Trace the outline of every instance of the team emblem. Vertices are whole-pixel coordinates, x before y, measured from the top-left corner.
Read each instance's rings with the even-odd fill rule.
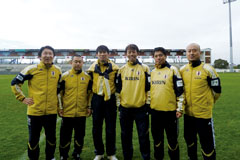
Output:
[[[164,75],[164,78],[167,79],[167,75]]]
[[[53,71],[51,73],[53,77],[55,74],[55,72]]]
[[[81,80],[84,81],[86,79],[83,77],[81,77]]]
[[[134,70],[135,69],[130,70],[133,72]]]
[[[140,71],[137,71],[137,75],[140,75]]]
[[[201,74],[201,71],[197,71],[196,74],[198,76],[202,75]]]
[[[74,77],[74,75],[71,75],[71,77]]]

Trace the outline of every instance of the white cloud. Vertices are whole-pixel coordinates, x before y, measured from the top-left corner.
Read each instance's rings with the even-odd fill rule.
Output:
[[[0,14],[1,23],[0,28],[0,48],[6,48],[10,47],[17,48],[38,48],[47,44],[51,45],[55,48],[87,48],[94,49],[101,44],[105,44],[111,48],[123,48],[130,43],[135,43],[141,48],[153,48],[158,46],[162,46],[166,48],[185,48],[188,43],[192,42],[196,42],[200,44],[202,48],[212,48],[212,58],[215,59],[221,58],[229,60],[229,35],[228,12],[228,5],[224,5],[221,0],[203,0],[199,1],[185,0],[173,0],[169,1],[153,0],[90,0],[86,1],[80,0],[43,0],[39,1],[27,0],[9,0],[0,2],[1,9]],[[232,5],[233,43],[234,59],[234,63],[240,63],[240,1],[235,1]]]

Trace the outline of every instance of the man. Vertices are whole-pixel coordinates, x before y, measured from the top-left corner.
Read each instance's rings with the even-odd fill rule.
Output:
[[[60,133],[60,144],[59,148],[61,160],[67,160],[71,142],[73,128],[74,130],[74,150],[72,155],[75,160],[80,160],[80,156],[84,142],[85,131],[86,121],[86,117],[90,116],[91,110],[89,107],[89,103],[92,83],[91,78],[87,73],[82,70],[83,60],[81,56],[76,55],[72,57],[71,65],[72,63],[72,69],[64,73],[60,81],[61,95],[62,106],[60,110],[59,109],[59,114],[62,118]]]
[[[92,130],[96,156],[93,160],[100,160],[104,158],[104,146],[102,138],[102,131],[103,121],[105,118],[106,136],[106,150],[108,157],[108,159],[113,160],[117,160],[115,155],[116,149],[115,145],[116,139],[116,110],[117,112],[115,92],[116,90],[115,84],[115,80],[118,69],[119,69],[117,65],[112,62],[108,59],[109,53],[109,49],[104,45],[100,45],[96,51],[98,58],[98,60],[91,65],[88,71],[91,76],[93,80],[93,85],[92,87],[93,95],[91,103],[92,110],[93,126]]]
[[[134,44],[131,44],[126,47],[125,52],[128,58],[128,62],[123,66],[119,69],[117,81],[117,92],[121,94],[119,95],[120,101],[120,108],[119,106],[120,114],[121,137],[124,160],[131,160],[133,155],[132,135],[133,129],[133,122],[135,121],[136,123],[139,140],[140,147],[140,151],[144,160],[150,160],[150,152],[149,129],[149,120],[148,109],[149,105],[146,105],[147,97],[147,93],[150,89],[149,76],[149,67],[139,62],[137,58],[139,51],[138,47]]]
[[[46,160],[50,160],[54,159],[54,155],[56,144],[56,123],[58,103],[57,92],[57,88],[61,75],[61,71],[59,67],[53,65],[53,59],[55,55],[54,49],[50,46],[45,46],[40,49],[38,53],[38,57],[40,58],[40,64],[31,65],[27,67],[23,70],[12,80],[11,85],[12,90],[15,95],[17,100],[21,101],[23,103],[28,105],[27,111],[28,119],[29,136],[28,149],[28,155],[30,160],[38,160],[39,156],[39,139],[42,126],[45,130],[46,140],[46,149],[45,147]],[[23,93],[21,87],[26,80],[28,80],[28,98]]]
[[[188,152],[188,156],[190,160],[197,160],[197,133],[200,139],[201,149],[204,160],[215,160],[216,158],[215,144],[213,124],[212,111],[214,104],[219,97],[221,92],[220,80],[218,75],[213,67],[200,61],[200,55],[201,51],[199,45],[195,43],[192,43],[187,46],[186,51],[187,57],[189,61],[189,64],[187,64],[180,69],[181,74],[183,78],[184,84],[184,90],[186,98],[185,110],[184,121],[184,136],[187,146]]]
[[[178,69],[176,67],[172,66],[166,61],[167,53],[165,49],[160,47],[154,49],[153,57],[155,61],[155,67],[151,73],[151,87],[150,91],[151,95],[151,101],[150,105],[152,110],[151,111],[151,129],[154,142],[154,156],[156,160],[163,160],[164,156],[164,129],[167,135],[168,143],[168,153],[171,160],[179,160],[179,156],[178,133],[178,118],[182,117],[183,109],[183,84],[181,76]]]

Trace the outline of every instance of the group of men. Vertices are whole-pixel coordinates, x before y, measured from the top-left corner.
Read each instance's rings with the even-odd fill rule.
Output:
[[[149,114],[151,114],[151,130],[154,143],[154,158],[157,160],[162,160],[164,156],[164,132],[165,130],[168,142],[168,153],[171,160],[179,160],[178,129],[178,120],[184,113],[184,136],[187,146],[188,156],[190,160],[197,160],[197,133],[200,139],[202,155],[205,160],[215,160],[216,156],[212,112],[213,105],[219,97],[221,92],[220,80],[216,72],[213,67],[200,61],[201,50],[199,44],[192,43],[186,47],[186,52],[189,63],[179,69],[169,64],[166,60],[167,56],[167,51],[161,47],[154,48],[153,57],[155,61],[155,67],[151,72],[148,66],[140,63],[138,59],[139,49],[137,45],[131,44],[126,47],[125,53],[128,58],[128,62],[120,68],[109,59],[109,50],[107,46],[101,45],[97,48],[96,53],[99,59],[91,65],[87,71],[82,71],[83,61],[81,56],[76,55],[71,58],[72,69],[62,74],[60,69],[52,63],[55,55],[54,49],[49,46],[42,47],[39,51],[38,55],[40,59],[40,63],[35,65],[31,65],[27,67],[16,76],[11,82],[12,90],[18,100],[29,106],[27,110],[29,134],[28,151],[29,160],[37,160],[39,157],[39,143],[40,131],[44,126],[46,138],[46,160],[53,160],[56,146],[56,126],[57,114],[62,117],[60,133],[60,142],[59,146],[60,156],[62,160],[67,160],[72,137],[72,132],[74,129],[74,150],[72,154],[74,159],[79,160],[84,143],[86,117],[92,115],[92,132],[95,151],[95,156],[94,160],[99,160],[104,159],[104,147],[102,133],[103,122],[105,119],[106,152],[108,160],[117,160],[116,153],[116,126],[117,108],[119,108],[119,114],[121,130],[121,141],[124,160],[131,160],[133,157],[133,146],[132,142],[133,134],[133,125],[135,120],[142,159],[146,160],[150,160],[149,119]],[[23,93],[21,87],[25,80],[28,80],[28,88],[29,92],[27,98]]]

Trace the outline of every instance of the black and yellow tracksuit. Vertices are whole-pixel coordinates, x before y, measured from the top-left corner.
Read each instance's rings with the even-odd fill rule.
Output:
[[[93,93],[98,94],[96,95],[102,96],[104,97],[104,101],[106,101],[110,99],[112,94],[115,94],[116,88],[115,83],[116,75],[118,71],[119,67],[111,61],[109,60],[107,63],[103,64],[98,60],[92,64],[88,70],[89,74],[91,74],[91,75],[93,79],[93,84],[92,89]]]
[[[60,147],[59,145],[60,156],[63,160],[68,158],[68,154],[70,147],[73,128],[74,130],[74,150],[72,155],[75,159],[79,159],[82,149],[84,143],[85,129],[86,121],[86,117],[88,114],[88,109],[91,91],[92,83],[90,75],[89,75],[81,70],[76,72],[73,68],[63,74],[60,83],[60,91],[62,106],[63,113],[61,126],[60,133]]]
[[[129,61],[127,64],[120,68],[118,75],[117,82],[118,80],[118,91],[116,92],[120,93],[120,105],[126,108],[139,108],[146,104],[147,98],[147,92],[149,91],[150,85],[149,80],[150,76],[150,72],[149,67],[137,61],[137,63],[132,65]]]
[[[132,137],[133,125],[134,120],[135,120],[139,137],[140,149],[143,159],[146,160],[150,159],[150,152],[149,129],[149,121],[148,108],[146,104],[148,92],[150,88],[150,72],[149,67],[140,63],[137,59],[137,63],[133,63],[127,62],[127,64],[123,66],[119,69],[117,80],[117,91],[120,95],[120,108],[119,106],[120,114],[121,136],[124,159],[128,160],[132,159],[133,153]]]
[[[106,151],[108,156],[115,155],[116,149],[115,145],[116,139],[116,113],[117,111],[115,94],[116,88],[115,83],[116,77],[119,67],[108,59],[108,63],[102,63],[98,60],[92,64],[88,70],[88,73],[91,75],[93,82],[92,90],[93,94],[91,102],[91,106],[93,111],[92,115],[93,119],[93,126],[92,130],[95,149],[95,155],[104,155],[104,146],[102,138],[102,131],[103,121],[105,118],[106,128]]]
[[[58,105],[57,90],[59,80],[61,76],[61,72],[60,68],[54,65],[48,68],[40,61],[40,64],[32,65],[28,66],[23,70],[12,80],[11,85],[12,90],[16,97],[20,101],[22,101],[26,98],[22,91],[21,87],[24,81],[28,80],[28,97],[33,99],[34,103],[33,105],[29,105],[27,109],[28,121],[29,134],[28,153],[30,159],[38,159],[39,155],[39,147],[38,143],[39,143],[40,132],[43,126],[45,128],[46,140],[46,159],[50,159],[54,157],[54,155],[56,144],[56,137],[55,133],[56,127],[56,117]]]
[[[190,63],[182,67],[180,70],[184,83],[184,91],[186,96],[185,101],[184,129],[184,135],[188,148],[188,155],[190,159],[197,159],[197,133],[199,136],[202,149],[202,154],[205,159],[216,159],[215,145],[212,114],[212,111],[214,104],[219,97],[221,93],[221,87],[220,80],[218,75],[213,67],[200,61],[195,61],[192,63]]]
[[[166,62],[165,64],[161,65],[155,65],[155,67],[151,73],[151,90],[150,88],[151,101],[150,105],[152,110],[151,111],[151,129],[154,142],[154,156],[156,160],[162,160],[164,156],[164,129],[167,135],[168,143],[168,152],[171,160],[179,160],[178,132],[178,120],[176,116],[176,111],[183,112],[183,102],[184,98],[183,93],[183,84],[181,76],[179,70],[175,67]]]
[[[39,116],[53,114],[57,114],[58,99],[57,96],[57,86],[61,75],[61,71],[59,67],[52,65],[52,67],[48,68],[41,62],[39,63],[41,64],[31,65],[27,67],[18,74],[12,81],[11,86],[12,90],[15,95],[17,100],[22,101],[24,100],[25,96],[22,91],[21,87],[25,80],[28,80],[28,97],[33,99],[34,100],[34,104],[28,107],[27,111],[27,115],[35,116]]]

